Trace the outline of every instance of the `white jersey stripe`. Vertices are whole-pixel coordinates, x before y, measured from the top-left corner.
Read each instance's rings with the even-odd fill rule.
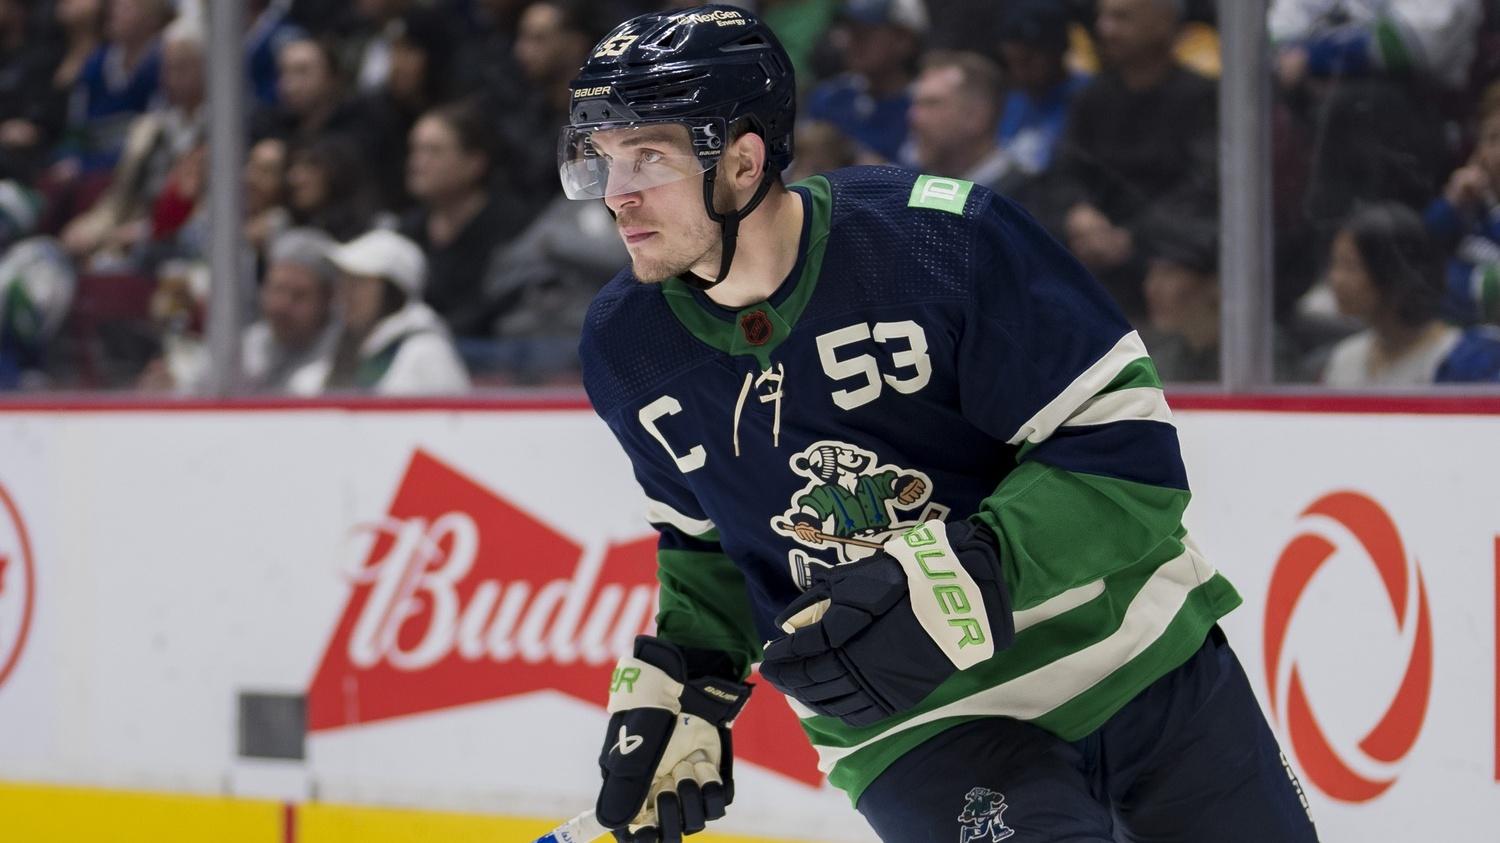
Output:
[[[1137,332],[1132,331],[1119,339],[1113,348],[1081,374],[1058,395],[1017,430],[1007,441],[1013,446],[1025,441],[1036,443],[1046,440],[1082,406],[1111,383],[1128,364],[1149,354]]]
[[[1159,567],[1131,602],[1118,629],[1107,638],[1031,672],[917,716],[852,747],[814,746],[819,755],[819,769],[828,774],[839,760],[899,732],[946,718],[972,716],[1005,716],[1028,721],[1041,717],[1085,692],[1136,657],[1157,641],[1182,609],[1190,592],[1211,578],[1215,571],[1190,545],[1184,553]]]
[[[699,537],[715,529],[714,523],[707,519],[695,519],[679,511],[668,504],[648,497],[646,517],[649,522],[655,525],[667,524],[691,537]]]
[[[1062,426],[1071,427],[1089,425],[1100,425],[1117,421],[1146,420],[1171,423],[1172,415],[1161,389],[1153,387],[1139,387],[1098,395],[1089,400],[1070,418]]]

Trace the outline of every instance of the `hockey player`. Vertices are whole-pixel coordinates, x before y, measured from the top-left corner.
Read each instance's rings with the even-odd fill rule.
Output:
[[[622,841],[676,841],[723,815],[733,796],[730,727],[748,695],[751,665],[791,699],[828,775],[886,841],[1313,841],[1313,827],[1241,668],[1215,624],[1240,598],[1190,542],[1180,522],[1189,494],[1171,417],[1145,347],[1089,275],[1014,204],[970,183],[883,168],[852,168],[784,187],[777,176],[790,162],[795,89],[789,62],[772,32],[739,7],[708,6],[633,18],[603,39],[572,84],[571,120],[560,141],[560,175],[570,198],[604,198],[632,259],[590,307],[580,352],[591,402],[627,451],[660,533],[657,635],[640,639],[612,676],[597,817]]]

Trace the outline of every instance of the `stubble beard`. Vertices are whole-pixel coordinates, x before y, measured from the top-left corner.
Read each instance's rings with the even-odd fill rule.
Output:
[[[652,255],[632,255],[632,272],[642,283],[655,284],[684,274],[706,260],[715,259],[721,247],[717,226],[705,217],[680,233],[681,245],[670,246]],[[656,239],[664,237],[664,233],[658,232]]]

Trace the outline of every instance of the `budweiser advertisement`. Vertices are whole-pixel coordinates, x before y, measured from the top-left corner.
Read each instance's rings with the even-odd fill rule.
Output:
[[[566,817],[592,804],[606,716],[602,708],[610,666],[654,622],[654,536],[642,517],[644,502],[611,435],[587,410],[332,411],[0,413],[0,436],[31,445],[0,467],[0,778],[247,794],[549,817]],[[1500,470],[1500,419],[1457,415],[1350,415],[1189,411],[1177,415],[1195,494],[1187,519],[1196,539],[1247,598],[1225,625],[1328,840],[1381,839],[1392,828],[1423,828],[1422,839],[1461,839],[1500,820],[1500,704],[1496,691],[1500,499],[1488,487]],[[786,704],[762,682],[736,729],[738,796],[725,829],[850,843],[873,839],[822,778]],[[302,758],[272,760],[243,754],[241,699],[259,694],[306,701]]]

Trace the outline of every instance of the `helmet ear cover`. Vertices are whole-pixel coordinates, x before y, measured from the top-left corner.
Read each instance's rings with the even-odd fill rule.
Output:
[[[706,289],[723,281],[728,273],[736,250],[738,226],[741,220],[749,216],[765,198],[771,186],[779,177],[779,173],[772,170],[769,160],[764,160],[762,177],[755,193],[744,207],[727,213],[719,213],[714,206],[714,189],[717,167],[711,168],[704,173],[703,192],[705,207],[711,220],[720,224],[722,228],[720,268],[714,281],[707,281],[691,274],[685,281],[702,289]],[[755,131],[745,122],[745,131]],[[734,138],[740,133],[732,132]]]

